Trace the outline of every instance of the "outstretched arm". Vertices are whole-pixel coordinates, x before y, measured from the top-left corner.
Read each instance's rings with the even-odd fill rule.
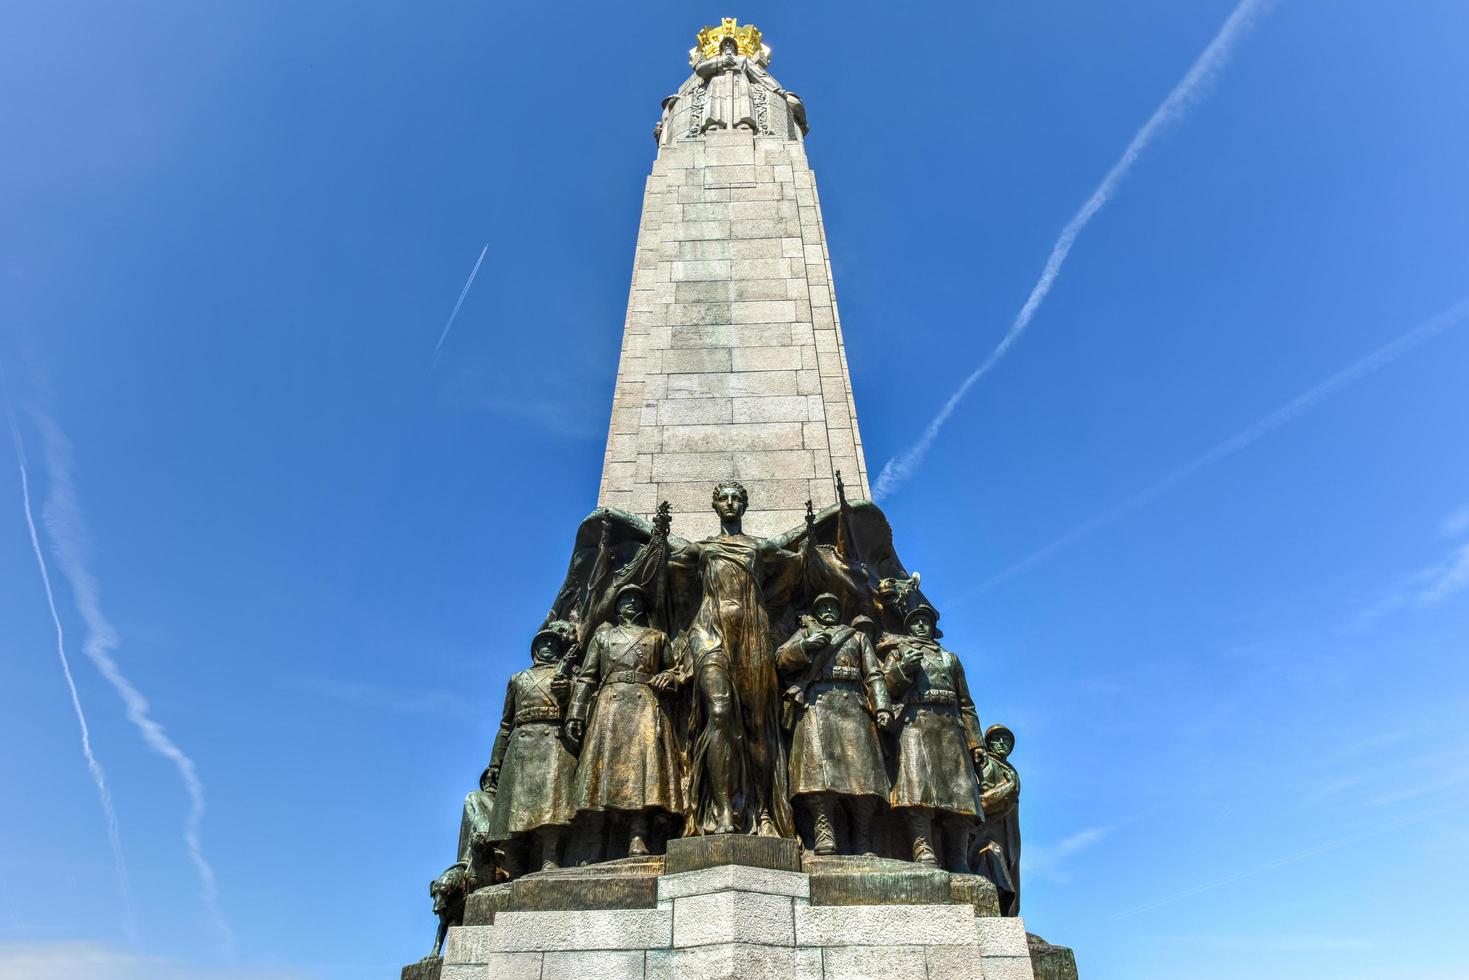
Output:
[[[575,619],[582,615],[588,596],[606,584],[593,580],[604,578],[603,571],[615,573],[625,566],[653,536],[654,526],[642,517],[616,508],[598,508],[586,517],[578,527],[567,572],[547,619]],[[670,549],[688,545],[680,538],[669,536]],[[604,533],[606,541],[606,562],[598,562],[599,555],[603,553]],[[589,630],[595,628],[596,623],[583,623],[583,628]]]
[[[582,543],[588,528],[595,528],[598,536],[603,521],[610,523],[613,542],[615,547],[626,541],[631,541],[641,544],[649,540],[655,533],[654,523],[636,514],[617,508],[602,507],[595,510],[584,519],[578,534],[578,545]],[[695,546],[690,542],[670,532],[667,537],[671,550],[675,551]],[[596,543],[596,537],[591,537],[591,543]]]
[[[808,523],[781,534],[761,540],[761,548],[768,552],[793,552],[800,547],[810,532],[811,525]]]

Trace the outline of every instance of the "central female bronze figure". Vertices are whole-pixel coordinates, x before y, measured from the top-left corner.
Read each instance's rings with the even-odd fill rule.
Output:
[[[795,836],[795,826],[787,789],[787,763],[780,730],[778,680],[766,597],[798,570],[798,554],[789,549],[801,530],[765,540],[743,534],[742,521],[749,495],[740,483],[728,480],[715,486],[711,505],[721,521],[720,533],[695,544],[670,536],[670,568],[697,569],[703,597],[690,627],[682,636],[698,690],[690,790],[689,833],[732,833],[751,830],[765,836]]]

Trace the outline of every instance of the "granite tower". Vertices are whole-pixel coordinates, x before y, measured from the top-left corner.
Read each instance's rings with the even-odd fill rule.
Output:
[[[751,506],[744,522],[749,533],[768,534],[799,524],[808,498],[819,508],[835,503],[834,476],[839,471],[853,496],[868,496],[867,471],[857,422],[816,182],[806,157],[804,105],[766,72],[770,54],[753,28],[737,28],[750,68],[719,92],[696,72],[665,103],[656,131],[657,153],[645,190],[599,503],[650,517],[659,501],[671,502],[676,526],[707,523],[710,484],[720,479],[738,479],[749,489]],[[690,55],[696,65],[705,55],[697,47]]]

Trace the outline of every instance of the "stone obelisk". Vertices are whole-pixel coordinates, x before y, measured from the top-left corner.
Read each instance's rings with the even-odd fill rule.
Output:
[[[765,71],[769,47],[749,59],[750,73],[733,76],[725,98],[696,73],[665,102],[654,166],[647,180],[598,504],[650,517],[660,500],[671,501],[675,526],[694,530],[709,524],[709,488],[719,479],[736,478],[750,490],[745,531],[761,536],[800,525],[808,498],[818,509],[835,502],[834,477],[839,470],[853,497],[869,497],[866,467],[857,423],[815,178],[806,158],[804,107]]]

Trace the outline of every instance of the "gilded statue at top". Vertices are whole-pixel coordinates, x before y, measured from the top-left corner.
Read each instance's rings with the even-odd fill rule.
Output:
[[[804,104],[798,96],[782,87],[767,70],[772,55],[769,46],[762,43],[760,31],[753,25],[739,25],[734,18],[724,18],[720,24],[702,28],[688,57],[694,73],[677,92],[663,100],[661,118],[654,128],[654,139],[662,145],[678,139],[695,138],[714,130],[735,130],[790,139],[802,138],[809,130]]]
[[[717,56],[729,44],[733,44],[738,55],[757,58],[768,65],[771,50],[765,45],[759,28],[752,24],[739,25],[737,18],[722,18],[720,24],[703,27],[696,35],[696,46],[689,51],[689,64],[694,67],[702,60]]]

